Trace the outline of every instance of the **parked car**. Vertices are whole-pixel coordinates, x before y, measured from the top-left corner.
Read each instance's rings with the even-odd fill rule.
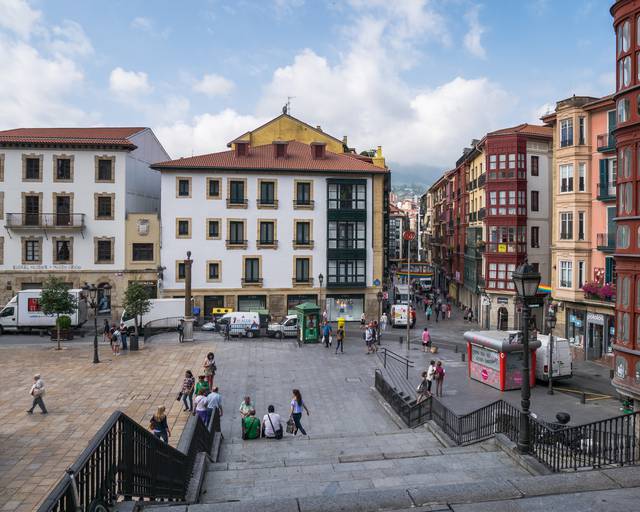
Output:
[[[269,323],[267,330],[267,335],[270,337],[275,337],[280,339],[284,337],[296,337],[298,330],[298,322],[297,315],[287,315],[278,323]]]

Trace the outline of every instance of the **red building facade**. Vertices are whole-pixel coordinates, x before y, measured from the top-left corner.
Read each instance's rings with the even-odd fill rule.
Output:
[[[617,190],[616,242],[615,257],[617,281],[616,325],[617,329],[615,342],[613,346],[615,370],[613,385],[624,395],[640,400],[640,200],[640,99],[640,0],[618,0],[611,9],[616,37],[616,92],[614,96],[617,114],[617,126],[615,131],[618,168],[616,184]]]

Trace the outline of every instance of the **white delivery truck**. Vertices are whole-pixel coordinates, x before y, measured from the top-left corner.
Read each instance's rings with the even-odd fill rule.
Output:
[[[267,336],[271,337],[275,337],[280,339],[284,337],[296,337],[298,333],[298,322],[297,315],[288,315],[280,321],[282,322],[269,324],[267,330]]]
[[[161,299],[150,299],[150,310],[141,317],[140,324],[142,329],[151,322],[160,323],[164,320],[169,323],[166,325],[158,325],[158,327],[175,328],[177,329],[180,319],[184,318],[185,306],[185,302],[184,298],[165,298]],[[121,321],[125,326],[128,332],[131,333],[135,331],[135,318],[125,310],[122,314]]]
[[[55,327],[56,315],[46,315],[41,311],[40,300],[42,290],[38,289],[19,291],[0,312],[0,334],[6,332],[15,332],[35,330],[43,330]],[[67,315],[71,320],[71,326],[74,328],[81,326],[87,321],[87,300],[85,295],[81,289],[70,289],[69,293],[75,297],[79,306],[74,313]]]
[[[552,352],[553,362],[552,366],[549,362],[549,336],[538,334],[537,339],[541,342],[541,346],[536,350],[536,379],[543,381],[548,381],[550,368],[553,368],[553,379],[566,379],[572,377],[572,359],[569,341],[564,338],[553,337],[553,350]]]
[[[395,304],[408,304],[409,300],[409,285],[401,284],[395,286],[394,301]]]

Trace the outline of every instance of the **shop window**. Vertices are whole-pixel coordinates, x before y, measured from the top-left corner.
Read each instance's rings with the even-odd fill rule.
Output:
[[[628,371],[628,364],[626,359],[622,356],[618,355],[615,360],[616,376],[620,379],[626,378]]]

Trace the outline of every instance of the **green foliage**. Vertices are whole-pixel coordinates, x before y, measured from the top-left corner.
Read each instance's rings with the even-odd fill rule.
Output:
[[[43,313],[47,315],[55,315],[57,316],[71,314],[77,310],[78,306],[76,298],[68,292],[67,287],[61,279],[51,276],[47,280],[44,284],[40,300],[40,306]]]
[[[62,315],[57,319],[56,323],[59,328],[64,330],[65,329],[70,329],[71,327],[71,319],[70,317],[66,315]]]
[[[149,312],[151,305],[150,299],[146,288],[136,281],[130,283],[124,294],[123,305],[128,314],[135,317],[136,329],[141,316]]]

